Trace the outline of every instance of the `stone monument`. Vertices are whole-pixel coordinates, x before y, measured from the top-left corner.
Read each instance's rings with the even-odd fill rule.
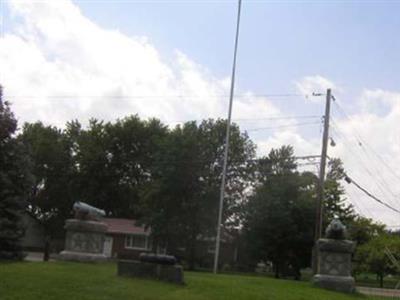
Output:
[[[316,261],[316,272],[313,278],[313,282],[316,286],[337,291],[350,293],[355,291],[355,281],[351,274],[351,264],[352,254],[355,248],[355,243],[345,239],[346,233],[346,228],[338,219],[334,219],[327,228],[326,233],[326,238],[320,239],[317,242],[315,247]]]
[[[139,259],[140,260],[118,260],[117,269],[117,275],[120,276],[144,278],[147,278],[160,280],[181,285],[184,284],[184,276],[183,267],[177,263],[177,259],[173,256],[167,255],[163,255],[151,253],[141,253]]]
[[[73,209],[75,212],[75,219],[67,219],[64,227],[67,231],[66,235],[65,250],[60,253],[59,258],[62,260],[86,262],[94,262],[103,261],[107,259],[103,252],[105,234],[107,230],[107,225],[100,220],[105,215],[104,211],[82,202],[74,202]]]

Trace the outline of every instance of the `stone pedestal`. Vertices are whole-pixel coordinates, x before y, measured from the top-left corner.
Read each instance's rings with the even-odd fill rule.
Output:
[[[344,292],[355,292],[355,283],[354,279],[351,275],[351,257],[355,247],[355,243],[351,241],[345,240],[321,239],[317,241],[315,248],[315,253],[316,257],[315,264],[316,274],[313,278],[313,283],[317,286],[328,289]]]
[[[108,258],[103,253],[105,234],[107,230],[107,226],[104,222],[74,219],[66,220],[65,228],[67,232],[66,235],[65,250],[61,252],[59,258],[63,260],[85,262],[93,262],[104,261]]]
[[[118,260],[117,271],[118,276],[134,277],[155,279],[169,282],[177,284],[184,284],[184,280],[183,267],[180,265],[164,265],[152,263],[144,262],[129,260]]]

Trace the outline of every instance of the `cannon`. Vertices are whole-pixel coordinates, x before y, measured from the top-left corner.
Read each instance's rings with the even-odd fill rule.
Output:
[[[344,240],[346,236],[347,233],[346,228],[338,218],[334,218],[328,226],[327,225],[326,232],[326,237],[329,239]]]
[[[85,220],[99,220],[100,218],[105,216],[105,211],[98,208],[92,206],[86,203],[77,201],[73,205],[73,209],[75,212],[75,217],[76,219]]]

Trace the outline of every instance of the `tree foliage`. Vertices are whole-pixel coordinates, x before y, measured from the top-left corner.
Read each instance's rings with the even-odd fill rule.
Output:
[[[17,122],[7,102],[3,102],[2,95],[2,88],[0,85],[0,181],[0,259],[21,259],[23,256],[20,240],[24,233],[24,230],[21,218],[25,208],[31,179],[29,170],[30,164],[29,158],[24,148],[14,136],[17,129]]]
[[[247,213],[245,224],[245,229],[254,257],[261,260],[273,262],[276,278],[285,273],[285,269],[289,266],[293,269],[296,278],[299,278],[299,269],[309,263],[313,241],[315,213],[315,197],[314,193],[316,181],[315,176],[309,172],[301,173],[297,170],[292,146],[284,146],[278,149],[274,149],[260,162],[259,175],[260,180],[253,196],[249,198],[246,209]]]
[[[361,246],[357,248],[355,260],[358,262],[357,270],[360,271],[375,273],[379,279],[380,287],[383,288],[383,277],[389,274],[394,274],[400,272],[400,271],[392,262],[389,258],[387,251],[388,249],[398,262],[400,259],[400,237],[396,235],[386,234],[382,234],[375,237],[366,243]]]
[[[49,236],[62,237],[64,220],[70,216],[72,203],[77,200],[86,202],[105,210],[108,216],[137,219],[152,229],[155,243],[166,245],[170,253],[174,253],[176,249],[184,247],[192,268],[196,261],[196,250],[199,239],[210,239],[215,237],[225,139],[226,120],[205,120],[200,123],[190,122],[169,128],[156,119],[142,120],[136,114],[113,122],[104,122],[92,118],[84,128],[78,121],[71,121],[62,129],[39,122],[25,125],[18,139],[11,137],[16,127],[12,117],[2,119],[1,133],[8,132],[14,144],[23,143],[19,150],[28,149],[32,165],[33,182],[29,194],[29,211],[43,223]],[[234,123],[231,128],[230,148],[223,216],[224,230],[239,229],[245,233],[248,248],[254,259],[274,261],[276,276],[283,275],[289,265],[297,275],[299,268],[309,265],[313,242],[317,176],[310,172],[299,172],[293,148],[289,146],[271,150],[267,156],[255,161],[255,144]],[[352,206],[347,203],[344,189],[341,183],[344,175],[342,162],[338,159],[330,159],[324,190],[324,227],[336,216],[340,218],[349,229],[350,235],[360,243],[366,243],[382,231],[380,226],[356,215]],[[22,166],[12,166],[10,174]],[[30,164],[26,163],[24,171]]]
[[[360,216],[357,216],[349,222],[347,226],[349,237],[352,240],[356,242],[357,246],[360,246],[367,243],[378,236],[383,235],[387,233],[386,227],[383,223],[376,222],[371,219]]]
[[[28,212],[33,216],[43,225],[47,238],[63,237],[63,232],[64,220],[71,215],[71,208],[74,200],[73,195],[73,181],[75,173],[74,166],[72,161],[71,144],[67,138],[63,131],[53,126],[46,126],[40,122],[29,124],[25,124],[22,133],[19,138],[28,150],[32,161],[32,173],[34,180],[32,184],[29,200]]]
[[[216,233],[217,210],[219,201],[226,122],[222,120],[208,120],[198,124],[194,122],[188,122],[171,130],[167,138],[163,141],[152,169],[153,180],[149,184],[143,194],[144,222],[151,226],[157,239],[167,244],[169,250],[173,252],[178,246],[186,248],[191,267],[194,268],[196,244],[199,237],[214,237]],[[241,133],[237,125],[232,125],[231,132],[230,163],[227,171],[226,194],[224,201],[223,221],[228,227],[237,224],[236,211],[250,181],[252,160],[255,154],[255,147],[246,134]]]
[[[324,222],[325,226],[331,222],[335,217],[339,218],[345,225],[351,223],[356,216],[353,206],[346,201],[345,192],[344,188],[341,183],[344,177],[344,173],[343,164],[341,160],[337,158],[329,159],[328,170],[326,178],[324,185]]]

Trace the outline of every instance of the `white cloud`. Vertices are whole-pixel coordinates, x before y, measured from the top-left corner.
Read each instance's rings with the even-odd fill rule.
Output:
[[[341,157],[349,174],[362,186],[387,203],[400,210],[400,173],[398,167],[400,163],[400,133],[398,129],[400,124],[400,92],[395,92],[379,90],[365,90],[361,95],[358,102],[360,107],[359,112],[336,121],[332,129],[332,135],[337,143],[337,147],[331,149],[331,155]],[[399,215],[382,206],[358,190],[351,184],[347,189],[350,199],[358,204],[367,215],[386,222],[392,225],[399,225]],[[378,109],[382,104],[386,104],[385,113]]]
[[[11,29],[0,40],[0,59],[1,81],[5,88],[5,96],[14,103],[14,109],[22,122],[41,120],[47,123],[63,126],[67,120],[78,119],[85,124],[90,117],[111,120],[137,113],[142,117],[157,117],[171,124],[181,120],[226,117],[229,98],[230,77],[217,78],[208,69],[192,60],[182,51],[176,50],[174,61],[167,63],[146,37],[127,36],[119,31],[101,28],[83,15],[77,6],[69,0],[39,2],[21,1],[8,1],[9,9],[18,19],[7,25]],[[266,125],[263,121],[248,123],[237,120],[281,115],[281,111],[265,97],[255,97],[251,91],[238,91],[236,95],[233,108],[233,117],[235,121],[246,128],[261,127]],[[292,123],[293,120],[275,121],[273,126]],[[260,138],[256,135],[257,141],[265,140],[270,133]]]
[[[166,122],[189,119],[199,119],[207,117],[226,117],[229,87],[229,78],[216,78],[207,69],[193,61],[184,53],[177,51],[173,62],[169,64],[164,61],[161,54],[143,37],[128,36],[116,30],[108,30],[100,27],[85,17],[71,1],[49,1],[43,2],[9,1],[9,8],[22,22],[15,21],[11,24],[12,31],[5,34],[0,40],[0,67],[2,74],[1,81],[5,88],[5,96],[14,103],[14,109],[21,121],[34,121],[38,119],[61,126],[67,121],[76,118],[84,122],[92,117],[110,120],[136,113],[143,117],[157,117]],[[279,110],[264,98],[251,98],[251,92],[243,97],[235,98],[234,117],[239,118],[259,116],[266,113],[279,114]]]
[[[52,1],[40,2],[26,1],[9,1],[8,6],[13,15],[19,17],[6,27],[12,28],[0,38],[0,81],[5,87],[5,97],[14,103],[13,108],[21,122],[41,120],[47,123],[63,126],[67,120],[78,119],[84,123],[91,117],[111,120],[137,113],[142,117],[157,117],[169,123],[179,120],[226,117],[230,79],[226,78],[217,78],[210,71],[192,60],[183,51],[177,51],[173,61],[168,63],[146,37],[127,36],[119,31],[102,28],[84,16],[76,5],[69,1]],[[396,171],[400,163],[400,138],[398,129],[400,117],[400,93],[380,90],[365,90],[358,103],[361,112],[351,116],[351,122],[345,119],[337,120],[338,128],[347,136],[353,137],[355,128]],[[331,155],[342,157],[348,170],[365,186],[378,195],[386,199],[391,196],[389,192],[382,193],[357,160],[361,159],[373,169],[379,182],[384,179],[395,193],[400,194],[400,186],[391,172],[374,158],[362,158],[363,152],[353,141],[350,148],[355,154],[338,138],[336,148],[330,148]],[[266,154],[270,148],[288,144],[293,144],[298,155],[319,154],[320,137],[307,138],[296,128],[285,128],[273,131],[252,132],[251,137],[259,144],[259,154]],[[254,97],[252,92],[240,91],[235,99],[233,110],[233,119],[254,119],[282,115],[281,110],[265,97]],[[325,92],[326,88],[341,89],[328,79],[317,75],[305,77],[295,83],[300,93],[310,95],[314,92]],[[349,187],[348,191],[353,200],[360,201],[378,218],[397,224],[397,216]],[[264,122],[247,122],[243,120],[237,122],[244,128],[270,127]],[[295,124],[296,120],[274,120],[272,126]],[[376,110],[384,104],[385,110]],[[314,101],[319,97],[308,97]]]

